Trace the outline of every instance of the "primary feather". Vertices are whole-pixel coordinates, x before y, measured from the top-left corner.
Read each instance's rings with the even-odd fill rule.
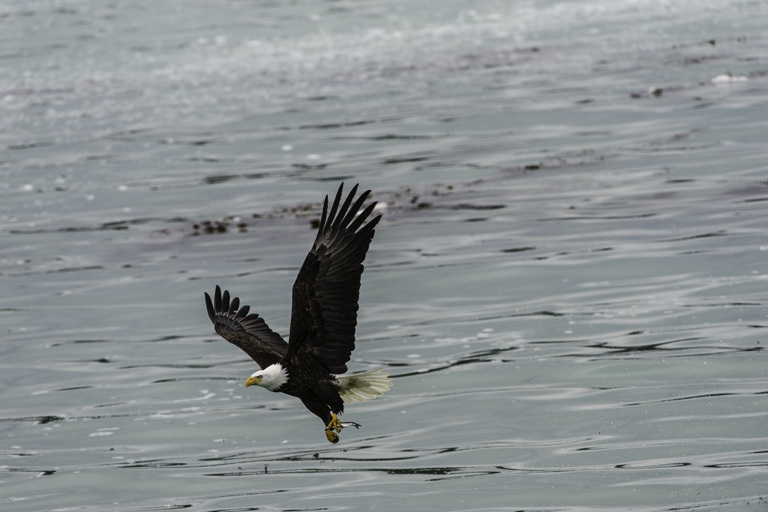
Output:
[[[258,314],[248,314],[250,309],[248,305],[239,308],[239,298],[234,298],[231,302],[229,291],[222,292],[217,284],[213,301],[209,295],[205,292],[205,299],[208,316],[214,325],[216,332],[226,340],[240,348],[256,361],[259,366],[263,369],[279,361],[285,355],[288,345],[279,334],[273,332]]]
[[[355,185],[340,209],[342,187],[337,192],[330,214],[326,215],[328,207],[328,198],[326,198],[317,236],[300,270],[293,287],[292,311],[288,357],[295,357],[302,351],[311,355],[331,373],[340,374],[347,371],[346,365],[354,348],[361,277],[364,268],[362,264],[374,234],[374,229],[381,217],[377,216],[358,231],[377,203],[371,204],[357,216],[356,215],[370,191],[363,192],[350,209],[350,204],[357,190]]]

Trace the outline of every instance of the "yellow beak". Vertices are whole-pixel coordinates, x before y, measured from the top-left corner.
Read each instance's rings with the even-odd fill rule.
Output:
[[[245,383],[245,386],[248,387],[252,385],[257,385],[261,380],[260,378],[252,377],[252,376],[248,378]]]

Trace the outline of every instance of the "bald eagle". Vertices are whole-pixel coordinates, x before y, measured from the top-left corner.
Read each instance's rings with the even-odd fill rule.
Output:
[[[213,299],[205,292],[205,301],[208,315],[219,335],[247,353],[261,367],[246,380],[246,387],[254,385],[298,397],[308,409],[323,421],[326,437],[331,443],[337,443],[342,428],[353,426],[359,429],[359,423],[339,421],[345,403],[375,398],[389,389],[392,381],[385,372],[378,370],[344,376],[355,342],[359,293],[364,260],[381,215],[365,223],[375,207],[375,201],[359,212],[370,191],[364,192],[352,203],[357,190],[356,184],[341,205],[343,184],[339,187],[329,213],[329,201],[326,195],[317,235],[293,285],[289,343],[269,328],[263,319],[246,305],[240,306],[239,297],[232,298],[217,285]]]

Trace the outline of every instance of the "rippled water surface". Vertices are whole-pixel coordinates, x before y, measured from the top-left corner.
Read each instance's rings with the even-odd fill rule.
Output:
[[[404,1],[400,0],[267,2],[217,1],[120,2],[16,0],[0,4],[0,384],[0,508],[4,511],[493,510],[768,510],[768,374],[765,354],[768,299],[766,204],[768,197],[768,6],[759,1]],[[339,445],[327,444],[320,423],[293,398],[243,386],[255,365],[246,355],[217,337],[205,313],[202,293],[222,284],[287,335],[291,284],[312,240],[321,199],[342,181],[370,188],[383,216],[366,262],[353,371],[384,367],[395,377],[391,391],[378,400],[348,406],[345,417],[364,426],[343,432]]]

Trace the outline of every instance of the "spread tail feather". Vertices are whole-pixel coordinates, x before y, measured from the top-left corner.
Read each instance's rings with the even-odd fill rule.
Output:
[[[392,380],[387,373],[379,369],[371,371],[337,377],[339,384],[339,394],[344,403],[358,402],[370,399],[374,399],[388,390],[392,384]]]

